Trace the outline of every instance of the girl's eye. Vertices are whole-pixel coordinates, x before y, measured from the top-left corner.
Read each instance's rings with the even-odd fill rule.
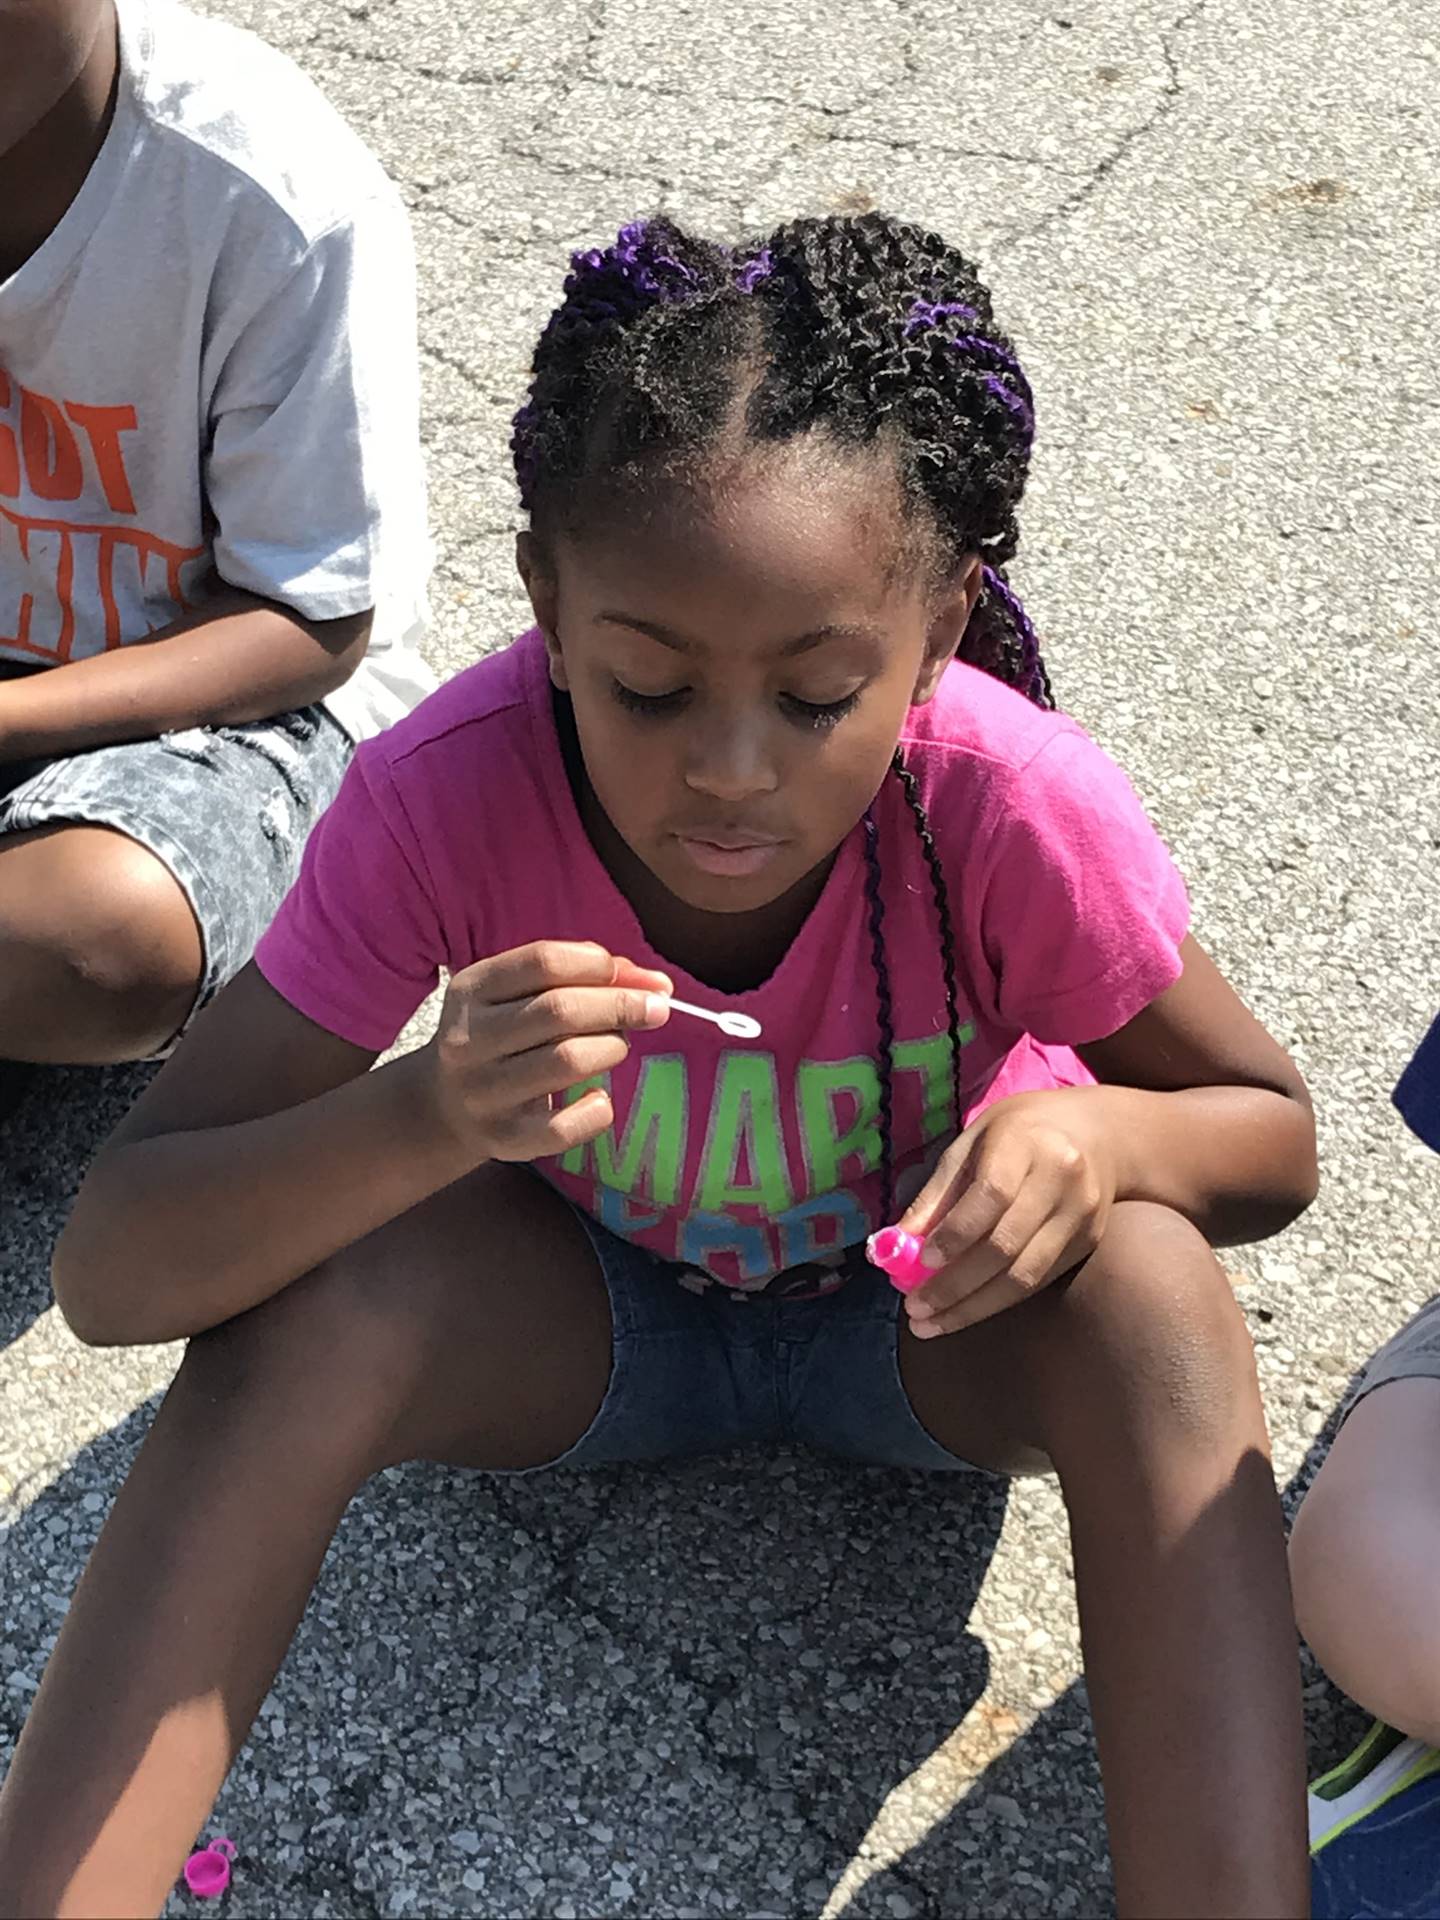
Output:
[[[638,692],[617,679],[612,679],[612,688],[614,696],[620,705],[634,713],[651,716],[659,716],[676,711],[690,690],[684,687],[659,695],[649,695]]]
[[[782,696],[785,706],[796,720],[816,729],[828,729],[836,725],[855,709],[860,697],[860,689],[837,701],[828,703],[812,703],[790,695]]]
[[[793,720],[808,727],[821,730],[831,728],[853,711],[860,697],[859,689],[838,701],[826,703],[809,702],[788,694],[780,695],[782,707]],[[640,715],[657,717],[678,712],[689,696],[691,688],[683,687],[659,695],[645,694],[612,677],[612,691],[618,703],[627,710]]]

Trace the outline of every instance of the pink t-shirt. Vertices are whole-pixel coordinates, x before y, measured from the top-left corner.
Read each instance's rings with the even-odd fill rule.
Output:
[[[455,678],[387,733],[361,745],[337,799],[310,839],[301,875],[256,956],[269,983],[316,1024],[366,1049],[385,1050],[441,976],[539,938],[589,939],[671,974],[679,997],[756,1016],[764,1037],[741,1043],[682,1015],[657,1032],[633,1035],[632,1055],[608,1080],[616,1124],[589,1147],[538,1164],[546,1179],[613,1231],[727,1287],[757,1289],[782,1270],[828,1264],[881,1223],[877,995],[864,890],[863,827],[851,831],[811,914],[775,972],[756,990],[725,998],[654,950],[587,839],[564,768],[542,640],[533,632]],[[955,934],[965,1115],[954,1113],[938,915],[915,821],[893,776],[875,800],[893,1003],[893,1165],[900,1198],[912,1195],[959,1124],[1000,1096],[1091,1079],[1071,1048],[1113,1034],[1178,978],[1189,909],[1183,882],[1123,774],[1079,728],[975,670],[952,664],[933,703],[911,712],[901,743],[929,815],[948,887]]]

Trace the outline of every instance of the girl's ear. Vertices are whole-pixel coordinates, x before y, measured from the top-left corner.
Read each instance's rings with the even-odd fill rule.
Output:
[[[982,562],[977,554],[947,583],[932,610],[921,664],[912,705],[922,705],[933,699],[944,671],[957,653],[982,588]]]
[[[552,684],[561,692],[568,689],[557,633],[558,588],[553,566],[531,532],[523,531],[516,536],[516,564],[529,598],[536,622],[545,641]]]

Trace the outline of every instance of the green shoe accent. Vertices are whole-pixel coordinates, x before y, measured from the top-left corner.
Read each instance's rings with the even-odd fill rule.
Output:
[[[1404,1737],[1399,1731],[1378,1720],[1373,1723],[1352,1753],[1310,1785],[1310,1794],[1328,1800],[1336,1798],[1354,1786],[1398,1745]]]
[[[1440,1752],[1377,1721],[1352,1754],[1342,1763],[1316,1781],[1308,1796],[1309,1832],[1312,1855],[1319,1852],[1345,1831],[1422,1779],[1440,1771]]]

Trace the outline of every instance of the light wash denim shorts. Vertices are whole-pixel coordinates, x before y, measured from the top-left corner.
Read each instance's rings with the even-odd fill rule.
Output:
[[[819,1297],[789,1298],[775,1288],[745,1295],[715,1284],[696,1292],[684,1283],[685,1269],[615,1235],[577,1207],[607,1283],[612,1316],[613,1360],[609,1388],[589,1431],[554,1465],[583,1468],[625,1461],[649,1461],[795,1443],[859,1463],[935,1471],[981,1471],[944,1449],[921,1424],[906,1395],[899,1368],[901,1297],[885,1276],[869,1264],[860,1245],[849,1250],[843,1262],[845,1284]]]
[[[0,765],[0,837],[64,823],[109,827],[122,832],[154,853],[178,881],[196,915],[204,950],[202,982],[192,1017],[250,958],[298,873],[301,856],[312,827],[334,797],[353,749],[348,736],[326,709],[317,705],[248,725],[191,729],[44,761]]]

